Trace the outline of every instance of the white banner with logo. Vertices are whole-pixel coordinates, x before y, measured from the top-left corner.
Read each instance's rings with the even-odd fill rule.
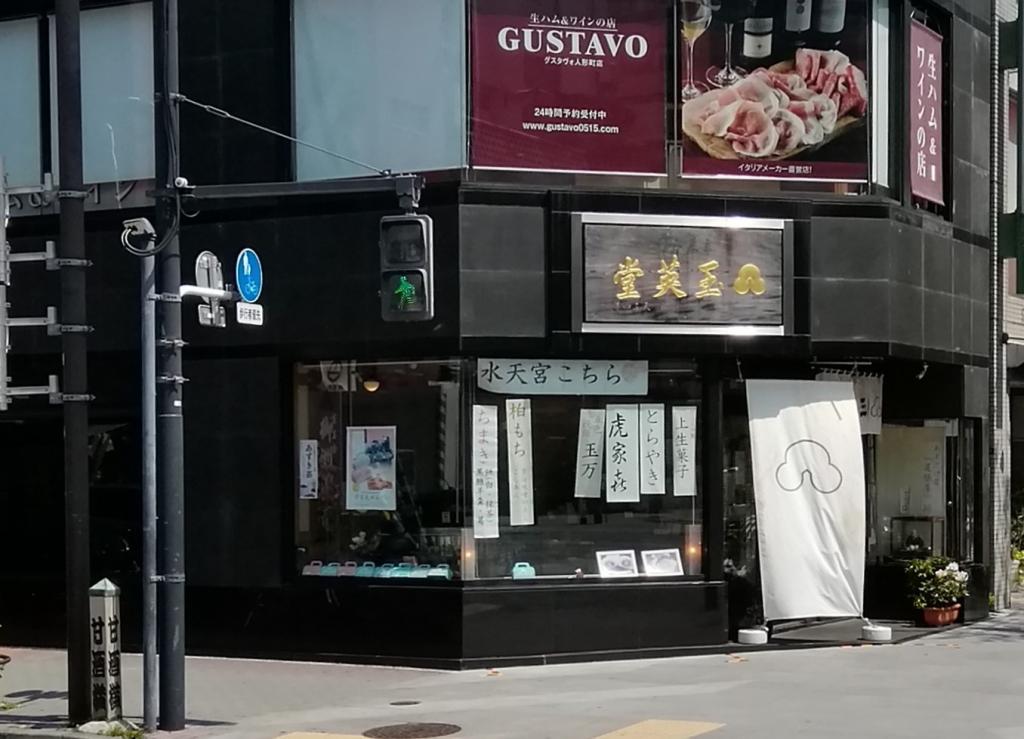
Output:
[[[765,620],[770,621],[801,618],[858,616],[862,615],[865,554],[865,487],[858,407],[852,383],[779,380],[751,380],[746,382]]]
[[[817,374],[816,379],[820,381],[840,381],[853,382],[854,392],[857,400],[861,431],[861,435],[881,435],[882,419],[882,404],[883,378],[878,376],[828,370]]]
[[[603,460],[605,421],[605,411],[601,409],[581,409],[580,414],[574,498],[599,498],[601,494],[602,466]]]

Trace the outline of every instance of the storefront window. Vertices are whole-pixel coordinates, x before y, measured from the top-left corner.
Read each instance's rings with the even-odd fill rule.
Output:
[[[700,380],[692,366],[643,366],[646,377],[641,395],[615,395],[619,368],[612,362],[497,360],[479,359],[478,372],[494,367],[497,379],[486,387],[473,389],[474,437],[485,436],[489,443],[473,451],[472,487],[474,507],[495,505],[488,527],[476,515],[466,538],[465,576],[483,578],[628,576],[636,560],[635,575],[670,574],[693,576],[703,573],[701,479],[697,463],[703,436],[699,426]],[[550,394],[548,381],[576,391],[577,378],[589,394]],[[479,492],[491,476],[497,483],[490,499]],[[599,566],[599,552],[605,552],[603,571]],[[683,572],[674,571],[677,555]],[[545,383],[536,382],[543,371]],[[496,421],[494,432],[486,427]]]
[[[460,576],[461,532],[460,496],[461,482],[460,366],[458,362],[363,364],[333,361],[298,365],[295,370],[296,551],[298,568],[304,575],[328,577],[335,576],[452,579]]]
[[[884,425],[877,442],[878,530],[877,553],[883,558],[910,558],[933,555],[948,555],[946,505],[946,423],[940,420],[931,424],[919,426]]]

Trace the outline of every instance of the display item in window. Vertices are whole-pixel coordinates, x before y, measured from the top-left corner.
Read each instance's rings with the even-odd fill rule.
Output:
[[[636,553],[632,550],[615,550],[613,551],[600,551],[596,553],[599,572],[602,578],[639,577]]]
[[[641,553],[645,576],[678,576],[685,575],[679,549],[662,549],[660,550],[646,550]]]

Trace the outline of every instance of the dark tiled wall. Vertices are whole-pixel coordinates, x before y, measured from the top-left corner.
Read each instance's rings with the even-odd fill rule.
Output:
[[[545,210],[541,207],[470,205],[461,205],[460,210],[460,294],[462,335],[468,337],[527,337],[542,338],[546,336],[546,249]]]
[[[952,21],[952,42],[949,52],[951,80],[951,140],[950,172],[953,196],[952,221],[955,226],[979,235],[989,236],[990,150],[990,131],[991,89],[989,77],[990,33],[989,0],[969,0],[955,5]]]
[[[181,92],[190,98],[219,107],[235,115],[281,132],[291,133],[291,83],[290,0],[179,0],[179,51]],[[185,105],[181,113],[182,171],[193,184],[229,183],[288,180],[291,175],[291,145],[286,141]]]
[[[917,227],[895,221],[832,217],[811,219],[810,296],[811,336],[814,341],[857,341],[888,342],[959,354],[985,355],[987,350],[988,250],[954,238],[947,227],[940,230]]]

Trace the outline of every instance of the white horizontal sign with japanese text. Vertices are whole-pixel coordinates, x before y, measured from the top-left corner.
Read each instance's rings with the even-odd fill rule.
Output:
[[[524,395],[610,395],[621,396],[646,395],[648,390],[648,363],[644,361],[511,359],[479,358],[477,365],[477,384],[480,389],[494,393]]]

